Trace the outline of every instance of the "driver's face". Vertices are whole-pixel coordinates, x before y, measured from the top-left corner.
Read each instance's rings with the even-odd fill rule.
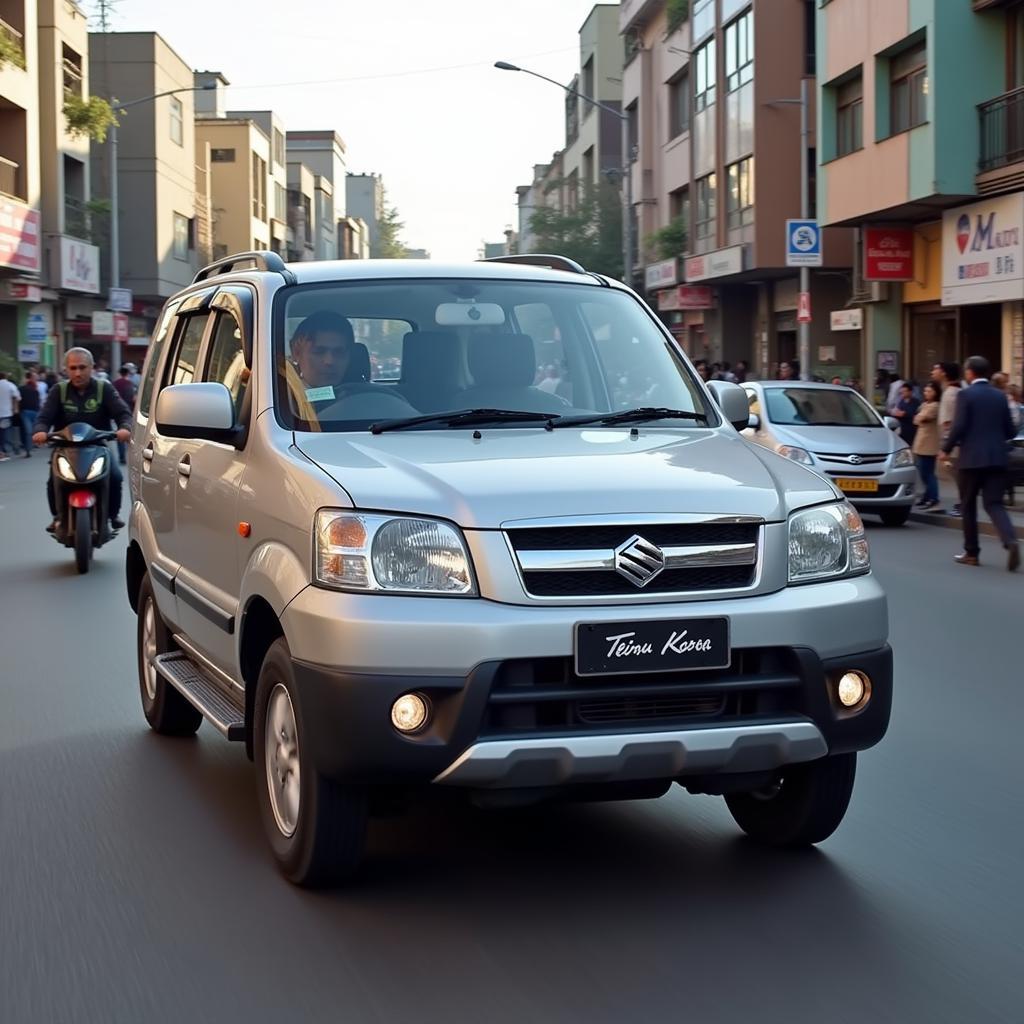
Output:
[[[72,354],[67,361],[66,366],[71,384],[77,389],[83,389],[88,386],[92,376],[93,366],[85,357],[79,354]]]
[[[347,341],[340,333],[330,332],[318,332],[311,338],[303,339],[295,344],[293,355],[306,386],[311,388],[339,385],[342,381],[349,364],[351,348]]]

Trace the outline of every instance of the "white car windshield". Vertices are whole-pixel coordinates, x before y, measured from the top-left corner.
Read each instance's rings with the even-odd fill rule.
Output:
[[[641,418],[681,429],[699,429],[718,421],[690,367],[637,301],[626,293],[601,286],[468,278],[464,279],[414,279],[304,286],[282,292],[275,311],[277,374],[276,410],[282,423],[296,430],[349,431],[427,415],[438,419],[411,425],[418,429],[445,429],[442,414],[486,410],[521,413],[519,418],[494,419],[495,426],[514,426],[547,418],[601,416],[639,409],[652,410]]]
[[[789,387],[785,388],[765,387],[768,418],[773,423],[786,426],[828,426],[878,427],[882,424],[877,414],[860,396],[851,391],[837,389]]]

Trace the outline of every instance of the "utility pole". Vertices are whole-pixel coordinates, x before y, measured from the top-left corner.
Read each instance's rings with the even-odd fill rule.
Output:
[[[801,82],[800,104],[801,118],[800,141],[801,175],[801,218],[805,220],[809,218],[809,176],[808,159],[809,155],[808,98],[807,77],[802,77]],[[798,355],[800,366],[800,379],[810,381],[810,324],[801,321],[798,325]],[[808,266],[800,266],[800,292],[809,295],[809,280],[810,272]]]

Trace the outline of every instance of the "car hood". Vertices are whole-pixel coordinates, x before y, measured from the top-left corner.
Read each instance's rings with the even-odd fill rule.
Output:
[[[296,447],[344,488],[357,508],[444,517],[468,528],[494,529],[511,520],[599,514],[704,514],[757,516],[769,521],[783,521],[791,509],[833,499],[838,493],[816,474],[724,431],[715,430],[675,431],[642,427],[636,439],[625,429],[487,429],[479,439],[469,430],[398,432],[383,434],[296,434]]]
[[[772,425],[772,432],[780,442],[822,454],[844,454],[877,455],[890,454],[907,446],[897,433],[884,426],[875,427],[781,426]]]

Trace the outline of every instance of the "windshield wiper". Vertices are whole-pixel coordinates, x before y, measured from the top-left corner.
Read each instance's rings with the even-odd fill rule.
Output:
[[[372,434],[376,435],[387,431],[409,429],[423,425],[440,424],[452,427],[459,426],[479,425],[495,422],[545,422],[546,429],[550,429],[550,424],[554,417],[553,413],[547,413],[487,408],[475,408],[456,412],[451,411],[383,421],[372,424],[369,429]]]
[[[578,416],[563,416],[555,418],[551,421],[551,427],[567,427],[594,424],[603,424],[610,425],[664,419],[683,419],[708,422],[708,416],[702,413],[659,407],[641,407],[618,412]]]

